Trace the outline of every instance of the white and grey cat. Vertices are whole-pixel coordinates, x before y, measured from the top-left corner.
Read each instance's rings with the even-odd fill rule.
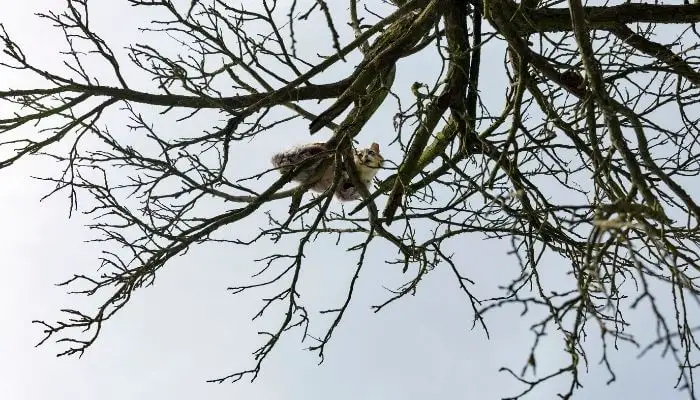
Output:
[[[316,192],[323,192],[333,183],[335,172],[335,163],[333,163],[321,173],[317,170],[319,165],[328,157],[333,155],[333,149],[328,149],[325,143],[311,143],[292,148],[274,155],[271,160],[274,167],[278,169],[281,174],[285,174],[309,158],[317,158],[318,160],[297,174],[293,180],[305,184],[315,177],[321,177],[309,188]],[[377,172],[382,166],[384,160],[380,153],[378,144],[373,142],[369,148],[355,149],[354,161],[360,179],[368,188]],[[340,181],[335,190],[336,197],[342,201],[356,200],[361,198],[359,190],[352,184],[346,171],[342,171]]]

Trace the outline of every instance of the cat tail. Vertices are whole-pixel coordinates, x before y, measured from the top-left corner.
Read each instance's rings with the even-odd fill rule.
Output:
[[[281,152],[272,156],[271,161],[272,165],[282,174],[289,172],[293,167],[294,163],[290,159],[288,152]]]
[[[301,164],[309,158],[316,157],[319,159],[298,173],[293,179],[294,181],[305,182],[313,176],[319,164],[323,162],[321,155],[326,151],[326,147],[324,143],[312,143],[300,146],[275,154],[271,159],[272,165],[282,174],[290,172],[297,166]]]

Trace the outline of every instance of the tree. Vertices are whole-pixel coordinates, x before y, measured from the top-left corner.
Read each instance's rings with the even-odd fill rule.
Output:
[[[621,342],[641,347],[642,355],[658,347],[674,357],[679,367],[677,386],[696,399],[694,376],[698,348],[692,316],[697,315],[700,242],[698,191],[693,182],[700,173],[697,120],[700,83],[696,22],[700,21],[700,5],[625,4],[584,7],[580,0],[542,2],[417,0],[346,2],[266,0],[247,9],[222,0],[128,0],[152,20],[142,30],[145,40],[114,50],[90,19],[88,0],[67,0],[64,9],[40,14],[66,36],[62,66],[41,67],[22,51],[21,42],[3,27],[3,74],[21,74],[42,80],[34,87],[2,87],[0,167],[5,168],[33,155],[48,157],[62,167],[58,175],[41,178],[55,186],[49,194],[68,193],[71,211],[80,210],[95,218],[91,226],[104,249],[97,275],[76,275],[61,284],[73,292],[101,298],[94,310],[65,309],[66,319],[56,322],[38,321],[46,336],[66,346],[59,355],[80,355],[94,344],[106,322],[167,267],[170,260],[203,243],[251,247],[265,240],[294,245],[295,251],[264,256],[250,283],[231,288],[233,293],[266,290],[265,303],[256,316],[273,312],[280,322],[265,337],[250,368],[213,379],[222,382],[256,377],[280,338],[292,329],[302,330],[321,358],[351,301],[356,279],[368,262],[368,248],[378,242],[394,250],[384,260],[405,275],[405,283],[373,309],[377,311],[417,291],[423,278],[435,268],[451,270],[473,313],[474,323],[488,334],[486,315],[501,307],[521,307],[524,314],[536,316],[532,328],[535,337],[521,373],[504,367],[524,388],[518,399],[556,378],[570,382],[562,397],[572,397],[589,362],[588,334],[601,336],[603,366],[616,378],[607,354]],[[350,152],[355,138],[368,141],[362,129],[381,107],[392,110],[395,131],[375,139],[400,154],[395,171],[384,175],[360,202],[337,205],[330,191],[316,197],[306,193],[307,186],[284,188],[304,165],[281,176],[269,168],[244,177],[232,156],[267,134],[278,135],[301,118],[307,121],[309,134],[332,132],[326,143],[336,151],[323,162],[346,166],[357,185]],[[321,335],[307,333],[311,319],[296,287],[308,248],[323,237],[336,238],[358,257],[343,305],[328,305],[332,321]],[[452,243],[480,239],[508,239],[521,272],[496,292],[483,297]],[[571,361],[557,370],[534,374],[540,342],[548,332],[560,340]],[[321,21],[317,29],[327,35],[332,54],[304,55],[294,27]],[[637,342],[638,328],[625,320],[630,308],[645,308],[656,321],[656,338],[647,344]],[[409,87],[395,85],[396,75],[418,67],[421,56],[439,60],[444,68]],[[158,118],[210,124],[208,129],[192,134],[159,130]],[[566,283],[552,282],[544,265],[566,262]],[[255,232],[238,228],[263,211],[269,223]],[[334,79],[342,65],[352,65],[341,79]],[[177,53],[161,45],[166,39],[177,45]],[[271,206],[285,203],[282,214]],[[494,69],[496,55],[503,66]]]

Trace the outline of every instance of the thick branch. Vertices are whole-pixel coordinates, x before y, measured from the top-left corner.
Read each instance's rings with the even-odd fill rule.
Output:
[[[654,23],[679,24],[700,22],[700,4],[686,5],[664,5],[627,3],[615,6],[597,7],[584,7],[583,12],[586,18],[587,26],[591,29],[615,29],[619,24],[638,23]],[[572,31],[569,8],[547,8],[530,11],[518,10],[517,4],[503,1],[510,9],[509,15],[517,14],[513,21],[516,25],[521,35],[536,33],[563,31]],[[494,2],[500,6],[502,2]]]
[[[280,92],[265,92],[219,98],[201,96],[193,96],[170,94],[155,94],[128,89],[104,86],[89,86],[77,84],[73,84],[52,88],[44,89],[14,90],[0,91],[0,98],[41,94],[76,93],[110,97],[114,99],[159,106],[194,108],[243,108],[256,103],[265,98],[274,94],[279,102],[324,99],[333,98],[341,95],[350,83],[349,78],[333,83],[290,88]]]

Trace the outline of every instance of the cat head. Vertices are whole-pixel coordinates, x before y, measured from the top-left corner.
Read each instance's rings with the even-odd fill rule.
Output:
[[[362,167],[374,169],[378,169],[382,166],[384,159],[380,153],[379,146],[377,143],[372,143],[369,148],[357,149],[355,151],[355,162],[358,167]]]

